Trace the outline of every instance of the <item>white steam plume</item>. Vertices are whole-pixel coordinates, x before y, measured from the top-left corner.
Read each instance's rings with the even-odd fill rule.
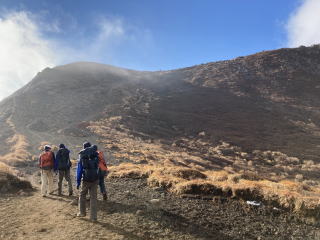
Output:
[[[300,6],[296,10],[290,17],[287,24],[288,42],[288,47],[297,47],[302,45],[307,46],[320,43],[320,0],[303,0]]]
[[[46,67],[55,65],[57,61],[57,57],[53,50],[51,42],[42,37],[38,26],[32,18],[32,15],[27,12],[21,11],[23,12],[13,12],[2,15],[0,19],[0,96],[0,100],[19,88],[32,79],[36,73]]]

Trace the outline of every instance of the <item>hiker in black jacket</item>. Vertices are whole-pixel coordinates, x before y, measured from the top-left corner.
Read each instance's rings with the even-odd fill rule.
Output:
[[[71,163],[70,158],[70,151],[66,148],[64,144],[60,144],[59,147],[59,149],[56,155],[55,164],[54,168],[56,172],[57,170],[59,175],[58,188],[58,195],[62,195],[62,183],[64,177],[67,182],[68,182],[69,196],[72,196],[73,194],[72,184],[70,174]]]

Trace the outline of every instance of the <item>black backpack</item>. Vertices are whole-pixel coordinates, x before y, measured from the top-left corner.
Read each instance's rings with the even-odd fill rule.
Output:
[[[85,151],[82,155],[80,160],[82,164],[84,170],[83,173],[83,181],[89,182],[93,182],[98,180],[99,176],[98,174],[99,166],[98,168],[99,164],[98,154],[95,152],[89,150],[89,149],[85,149],[90,151]]]
[[[69,150],[65,149],[59,149],[59,151],[57,153],[56,158],[58,158],[58,170],[68,170],[71,166],[70,158],[69,153],[70,153]]]

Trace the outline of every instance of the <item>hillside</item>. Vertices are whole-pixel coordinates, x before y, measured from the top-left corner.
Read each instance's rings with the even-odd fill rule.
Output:
[[[138,72],[95,63],[76,63],[45,70],[38,74],[31,82],[11,96],[0,103],[1,141],[4,142],[8,137],[13,136],[13,132],[6,122],[10,118],[18,133],[26,136],[34,151],[41,141],[60,139],[71,143],[82,142],[77,137],[86,138],[91,134],[84,128],[89,121],[116,116],[122,116],[121,123],[133,133],[137,133],[152,139],[159,139],[172,142],[180,137],[196,136],[200,132],[204,131],[208,140],[214,144],[222,140],[249,150],[258,149],[280,151],[304,159],[317,160],[319,140],[319,100],[320,50],[318,45],[310,48],[284,49],[260,53],[227,61],[205,64],[178,70],[154,72]],[[9,147],[1,143],[0,152],[5,153]]]
[[[219,202],[215,211],[230,207],[230,212],[226,212],[228,221],[236,214],[238,207],[245,212],[237,220],[246,222],[246,211],[253,215],[248,224],[253,224],[259,217],[260,211],[267,212],[271,209],[281,209],[271,222],[278,222],[282,227],[290,223],[289,212],[306,217],[308,222],[317,223],[320,219],[320,162],[318,157],[320,142],[320,46],[316,46],[267,51],[231,60],[204,64],[170,71],[142,72],[89,62],[80,62],[44,69],[32,81],[9,97],[0,102],[0,162],[14,166],[19,175],[30,180],[37,186],[36,157],[39,153],[39,147],[46,143],[57,145],[63,141],[72,151],[72,159],[76,158],[83,142],[88,140],[99,145],[107,154],[111,172],[108,179],[109,184],[118,189],[120,193],[115,193],[117,201],[127,194],[125,187],[139,180],[141,185],[153,193],[135,203],[143,206],[160,189],[163,194],[169,194],[175,202],[177,197],[186,198],[186,208],[192,208],[198,199],[210,199],[209,203],[199,202],[204,205]],[[268,207],[261,210],[244,208],[245,200],[256,200]],[[264,215],[264,230],[270,227],[269,215]],[[223,233],[229,236],[237,236],[232,229]],[[220,204],[225,201],[229,202],[227,207]],[[199,226],[205,225],[199,217]],[[170,222],[176,218],[169,215]]]

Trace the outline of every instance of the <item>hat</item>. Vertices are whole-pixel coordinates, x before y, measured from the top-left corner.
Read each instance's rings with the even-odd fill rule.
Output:
[[[50,150],[51,148],[51,146],[49,145],[45,145],[44,148],[44,150]]]
[[[65,148],[65,145],[61,143],[59,146],[59,148]]]
[[[89,142],[84,142],[83,145],[83,149],[85,149],[91,146],[91,143]]]

